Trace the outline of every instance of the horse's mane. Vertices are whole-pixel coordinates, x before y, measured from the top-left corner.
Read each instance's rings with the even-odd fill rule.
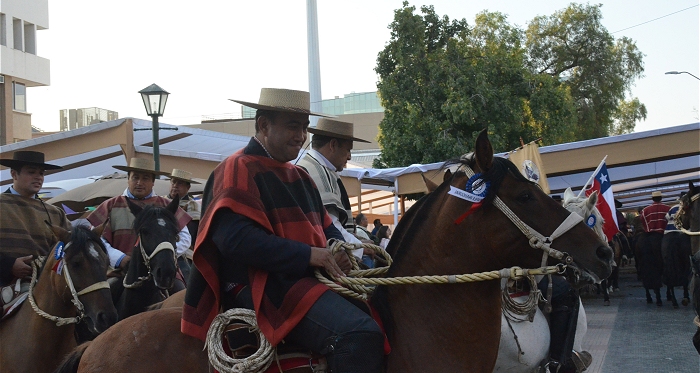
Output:
[[[395,253],[392,266],[387,273],[387,277],[392,276],[395,269],[406,255],[410,248],[406,245],[400,248],[396,246],[401,246],[402,242],[412,242],[419,231],[418,227],[427,221],[433,205],[450,186],[450,182],[454,177],[466,175],[464,171],[459,170],[453,174],[451,179],[444,182],[433,192],[423,197],[408,210],[397,226],[387,248],[388,252]],[[485,205],[492,203],[505,177],[509,174],[520,182],[533,183],[525,178],[510,160],[494,156],[492,166],[487,172],[480,174],[482,182],[491,184],[483,201]],[[388,332],[390,311],[388,303],[386,286],[378,286],[371,299],[372,304],[378,311]],[[476,162],[474,155],[468,155],[462,158],[446,161],[441,170],[456,164],[462,167],[467,166],[474,169]]]
[[[134,231],[137,232],[148,223],[157,221],[157,219],[162,218],[166,222],[166,226],[171,230],[173,234],[177,234],[178,230],[178,224],[174,214],[164,207],[151,205],[147,205],[135,218],[132,226]]]
[[[100,237],[89,228],[85,226],[79,225],[72,228],[70,243],[71,244],[65,252],[65,256],[69,258],[81,251],[87,250],[88,245],[86,244],[90,241],[96,244],[107,255],[107,251]],[[39,276],[43,271],[45,266],[48,261],[48,257],[42,264],[38,272]],[[53,251],[54,247],[52,247],[47,255],[54,255]],[[68,244],[67,242],[63,244]]]

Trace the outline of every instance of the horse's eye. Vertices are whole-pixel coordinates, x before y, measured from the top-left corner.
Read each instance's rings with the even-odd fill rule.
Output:
[[[520,193],[517,198],[516,198],[518,202],[526,202],[532,199],[532,195],[530,192],[526,191],[521,193]]]

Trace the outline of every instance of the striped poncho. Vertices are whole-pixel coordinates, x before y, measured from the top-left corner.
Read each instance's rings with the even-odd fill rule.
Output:
[[[300,168],[288,162],[280,162],[267,157],[261,146],[252,139],[247,147],[229,157],[216,168],[210,177],[204,191],[203,214],[193,256],[194,266],[183,309],[182,332],[203,340],[213,319],[220,311],[222,301],[220,272],[227,264],[212,240],[214,219],[217,212],[226,209],[250,219],[267,232],[276,236],[304,243],[316,247],[326,247],[324,228],[331,226],[331,220],[324,208],[319,194],[308,174]],[[275,346],[297,324],[315,302],[329,288],[314,279],[310,272],[298,277],[284,276],[249,267],[249,282],[259,327],[269,341]]]

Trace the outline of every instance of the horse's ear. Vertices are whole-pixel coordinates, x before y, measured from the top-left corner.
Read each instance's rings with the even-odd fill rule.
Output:
[[[598,198],[598,191],[596,190],[588,197],[587,202],[587,208],[588,210],[592,210],[596,205]]]
[[[444,174],[443,178],[443,182],[446,182],[451,179],[453,175],[451,170],[449,169],[448,168]]]
[[[98,226],[93,228],[92,231],[93,232],[99,237],[101,237],[104,231],[104,230],[109,222],[110,218],[108,216],[107,218],[103,223]]]
[[[432,193],[436,188],[437,190],[438,185],[429,179],[421,172],[421,176],[428,190],[428,193]]]
[[[474,156],[475,157],[477,166],[480,168],[481,172],[487,172],[491,168],[493,160],[493,149],[491,144],[488,138],[488,129],[486,128],[480,132],[477,138],[475,147]]]
[[[70,241],[71,235],[70,231],[67,230],[59,226],[55,226],[45,220],[45,224],[49,226],[53,233],[58,239],[58,240],[63,242],[66,243]]]
[[[131,199],[127,197],[126,200],[127,200],[127,204],[131,212],[134,216],[138,216],[143,210],[143,207],[142,207],[131,201]]]
[[[179,195],[175,195],[177,196],[170,202],[166,208],[169,211],[175,215],[179,206],[180,199]]]
[[[691,197],[694,195],[699,193],[700,192],[699,188],[697,188],[695,187],[693,182],[691,181],[689,181],[689,197]]]
[[[575,196],[571,188],[572,187],[567,187],[567,188],[564,192],[563,200],[565,205],[575,198]]]

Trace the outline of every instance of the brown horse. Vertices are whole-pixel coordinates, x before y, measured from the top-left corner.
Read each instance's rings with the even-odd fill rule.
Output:
[[[567,262],[571,279],[596,281],[609,275],[612,253],[579,218],[572,215],[541,191],[537,185],[524,179],[512,163],[504,159],[495,159],[486,133],[482,132],[478,137],[475,154],[461,161],[461,170],[436,190],[414,205],[398,226],[390,247],[401,246],[389,275],[394,276],[460,274],[495,270],[511,266],[540,267],[544,250]],[[500,337],[501,293],[499,280],[486,282],[437,285],[405,285],[379,288],[373,299],[382,315],[393,350],[387,361],[387,372],[491,372],[494,366]],[[69,357],[61,372],[207,372],[209,368],[202,342],[179,333],[180,308],[167,308],[137,315],[121,322]],[[476,182],[469,190],[476,196],[486,188],[485,197],[480,205],[455,196],[464,194],[471,170],[479,174],[484,183]],[[550,265],[559,261],[550,259]],[[552,237],[541,236],[542,232]]]
[[[28,304],[23,304],[16,314],[0,323],[0,369],[3,373],[18,372],[52,372],[60,363],[62,358],[76,346],[74,334],[75,322],[85,323],[83,329],[91,332],[93,337],[102,332],[116,322],[117,316],[106,281],[108,258],[104,247],[98,235],[83,227],[76,227],[72,234],[60,227],[52,227],[60,241],[68,243],[64,246],[60,243],[46,258],[38,280],[30,291]]]

